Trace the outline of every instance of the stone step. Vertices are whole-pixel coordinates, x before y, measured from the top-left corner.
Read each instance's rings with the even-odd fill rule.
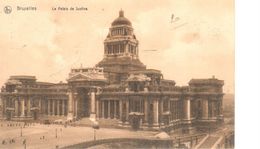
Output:
[[[111,128],[115,128],[119,127],[118,125],[119,121],[116,119],[97,119],[98,123],[99,121],[99,125],[100,127]],[[92,126],[93,124],[93,122],[88,118],[83,118],[73,123],[73,125],[80,126]]]
[[[219,137],[216,137],[210,136],[197,148],[200,149],[207,149],[205,148],[209,149],[207,148],[212,148],[214,144],[218,141]]]

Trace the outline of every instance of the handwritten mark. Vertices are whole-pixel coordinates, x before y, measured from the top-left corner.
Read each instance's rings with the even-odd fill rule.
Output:
[[[171,24],[174,18],[174,14],[172,14],[171,19]]]
[[[174,27],[174,29],[177,29],[182,27],[188,24],[186,21],[185,23],[183,23],[179,25]]]
[[[171,16],[171,23],[173,23],[179,21],[181,19],[179,17],[175,17],[175,15],[173,13]]]

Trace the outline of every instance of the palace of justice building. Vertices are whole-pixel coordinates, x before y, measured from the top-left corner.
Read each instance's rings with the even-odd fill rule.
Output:
[[[139,56],[138,40],[135,35],[131,22],[124,16],[124,12],[121,10],[118,17],[112,23],[107,36],[104,42],[104,58],[92,68],[88,68],[80,67],[71,69],[66,83],[60,83],[38,82],[35,76],[11,76],[6,82],[1,89],[0,96],[0,119],[10,120],[25,121],[29,120],[54,119],[80,120],[83,118],[89,118],[93,120],[112,119],[118,120],[118,126],[148,129],[181,129],[185,132],[189,132],[197,128],[216,126],[223,123],[222,106],[224,81],[216,79],[215,77],[203,79],[193,79],[189,81],[187,86],[176,86],[174,80],[165,80],[160,70],[152,69],[147,69],[145,65],[140,61]]]

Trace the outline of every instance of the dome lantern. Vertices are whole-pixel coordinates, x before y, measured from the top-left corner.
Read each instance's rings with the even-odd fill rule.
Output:
[[[112,26],[125,25],[127,25],[132,26],[131,22],[126,18],[124,16],[124,11],[121,9],[119,12],[119,17],[115,19],[112,23]]]
[[[124,11],[121,9],[119,12],[119,17],[124,17]]]

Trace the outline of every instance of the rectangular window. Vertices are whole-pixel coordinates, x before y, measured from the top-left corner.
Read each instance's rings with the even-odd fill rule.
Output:
[[[163,112],[167,112],[169,110],[168,107],[168,100],[164,100],[163,103]]]

